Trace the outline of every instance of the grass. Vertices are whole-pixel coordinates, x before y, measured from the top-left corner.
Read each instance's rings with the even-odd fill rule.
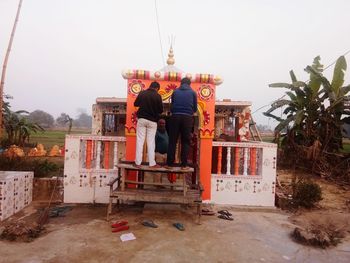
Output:
[[[51,148],[55,145],[63,146],[64,144],[66,134],[68,134],[66,130],[45,130],[47,131],[35,133],[31,135],[29,143],[34,144],[43,144],[45,148],[47,150]],[[91,130],[73,130],[72,129],[71,134],[91,134]]]
[[[344,137],[343,142],[343,149],[339,150],[343,153],[350,153],[350,139],[345,139]]]
[[[267,142],[270,143],[274,140],[274,136],[262,136],[262,138],[263,142]]]

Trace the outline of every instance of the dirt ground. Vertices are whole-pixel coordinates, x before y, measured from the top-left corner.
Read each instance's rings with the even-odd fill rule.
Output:
[[[319,184],[322,190],[322,199],[319,203],[316,208],[310,210],[300,209],[291,215],[289,218],[292,222],[303,227],[310,227],[310,226],[322,228],[332,228],[341,230],[346,235],[350,235],[350,186],[340,186],[321,178],[315,177],[311,177],[309,175],[298,172],[297,176],[308,177]],[[294,175],[292,171],[280,170],[278,174],[278,178],[282,185],[289,186]]]
[[[227,209],[233,213],[234,221],[228,221],[220,219],[215,216],[203,216],[201,225],[197,225],[194,220],[194,209],[184,209],[178,206],[170,205],[137,205],[124,207],[120,213],[114,212],[111,222],[105,221],[106,205],[74,205],[72,210],[66,213],[65,217],[50,218],[44,234],[30,242],[20,242],[0,241],[0,262],[145,262],[327,262],[350,262],[350,235],[349,224],[350,214],[348,204],[350,193],[348,189],[336,186],[320,179],[324,199],[321,202],[319,207],[310,211],[300,211],[296,213],[290,213],[276,209],[242,208],[226,206],[209,206],[215,211],[222,209]],[[305,226],[309,224],[327,224],[331,223],[336,227],[343,227],[347,235],[338,246],[325,249],[316,248],[299,244],[291,239],[290,234],[296,226]],[[32,221],[38,219],[38,210],[43,204],[34,203],[5,222],[0,223],[0,233],[6,224],[19,220]],[[117,220],[128,220],[130,228],[127,232],[111,233],[111,223]],[[286,184],[292,177],[292,173],[285,171],[279,171],[279,180]],[[143,226],[140,222],[145,219],[153,219],[159,228],[150,228]],[[119,237],[125,233],[134,233],[136,240],[122,242]],[[174,222],[182,222],[186,229],[182,232],[173,227]]]

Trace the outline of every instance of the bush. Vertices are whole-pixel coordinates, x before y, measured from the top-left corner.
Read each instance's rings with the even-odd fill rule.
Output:
[[[50,162],[46,159],[44,161],[36,160],[33,161],[34,175],[37,177],[43,177],[47,176],[50,172],[53,172],[58,171],[59,168],[57,164]]]
[[[310,181],[300,180],[294,184],[293,191],[293,200],[295,205],[307,208],[311,208],[315,206],[315,204],[321,200],[322,200],[322,191],[320,187],[317,183],[316,183]]]
[[[0,170],[5,171],[34,171],[34,177],[46,177],[59,176],[63,168],[56,164],[47,160],[38,159],[20,158],[8,158],[0,155]]]

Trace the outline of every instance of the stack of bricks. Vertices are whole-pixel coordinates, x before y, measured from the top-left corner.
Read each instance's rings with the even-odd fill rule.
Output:
[[[0,221],[4,220],[23,209],[30,204],[32,200],[33,188],[33,179],[34,175],[33,172],[4,171],[0,171]]]

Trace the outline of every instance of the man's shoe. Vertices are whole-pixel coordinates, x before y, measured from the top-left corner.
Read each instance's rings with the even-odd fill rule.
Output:
[[[162,166],[158,164],[151,166],[148,167],[153,168],[162,168]]]
[[[141,165],[139,165],[135,163],[133,163],[132,166],[136,168],[141,168]]]
[[[168,170],[171,170],[173,167],[174,166],[166,165],[162,167],[166,169]]]

